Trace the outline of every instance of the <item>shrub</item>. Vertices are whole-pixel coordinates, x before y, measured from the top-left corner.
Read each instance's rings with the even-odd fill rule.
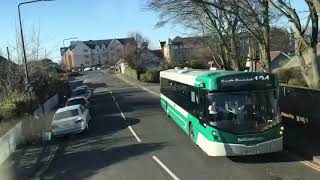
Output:
[[[126,75],[134,79],[138,79],[138,75],[137,70],[134,69],[130,67],[127,67],[125,70],[125,75]]]
[[[300,86],[307,87],[307,84],[301,72],[300,67],[292,67],[290,68],[283,68],[275,69],[274,72],[277,76],[280,83],[284,83],[290,85]]]
[[[148,71],[140,75],[140,80],[144,82],[152,82],[156,83],[159,82],[159,72],[157,71],[154,72]]]
[[[13,92],[11,95],[2,100],[0,108],[0,119],[3,120],[11,120],[16,117],[24,115],[26,113],[31,113],[36,109],[37,105],[37,100],[34,96],[30,96],[26,94],[23,93]]]
[[[207,67],[207,66],[203,61],[199,60],[189,60],[185,62],[180,65],[180,67],[190,67],[194,69],[206,69]]]

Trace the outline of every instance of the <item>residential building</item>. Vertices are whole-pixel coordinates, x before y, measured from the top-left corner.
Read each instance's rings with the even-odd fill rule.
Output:
[[[70,70],[74,68],[81,68],[86,67],[99,66],[104,64],[108,64],[113,65],[122,57],[127,53],[136,49],[136,42],[134,38],[124,38],[120,39],[95,40],[83,41],[71,41],[70,46],[66,47],[60,48],[62,58],[66,68]]]
[[[144,70],[149,71],[160,71],[163,63],[163,56],[161,50],[151,50],[146,47],[147,48],[142,49],[141,55],[141,59],[139,59],[139,63],[140,61],[143,65]],[[128,67],[128,65],[125,61],[125,59],[121,58],[116,64],[116,68],[118,72],[124,73],[126,68]]]
[[[271,62],[270,66],[271,70],[276,70],[274,69],[280,68],[285,66],[291,61],[291,57],[285,53],[280,51],[270,51],[270,56]],[[253,71],[263,71],[262,65],[260,61],[257,61],[255,67],[251,67],[254,68]]]
[[[161,51],[157,50],[151,50],[147,48],[145,48],[142,52],[142,59],[144,66],[145,70],[148,71],[159,71],[161,70],[161,66],[163,62],[162,57]]]
[[[178,64],[191,59],[195,59],[207,61],[211,56],[210,55],[210,50],[206,42],[206,37],[185,37],[183,38],[178,36],[173,39],[168,39],[168,41],[167,42],[161,41],[160,44],[163,54],[165,61],[166,62],[170,64]]]

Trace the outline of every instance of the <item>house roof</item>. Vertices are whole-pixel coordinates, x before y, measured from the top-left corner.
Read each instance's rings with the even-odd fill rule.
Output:
[[[283,52],[279,51],[270,51],[271,62],[277,59],[280,55],[284,56],[288,58],[290,58],[290,56]]]
[[[6,61],[7,59],[2,56],[0,56],[0,64],[2,61]]]
[[[171,39],[171,43],[174,44],[198,44],[202,43],[206,41],[207,37],[193,36],[195,37],[184,37],[176,36],[172,41]]]
[[[111,43],[113,39],[107,39],[103,40],[95,40],[81,41],[79,42],[83,42],[86,45],[91,49],[93,49],[97,46],[102,47],[102,45],[105,45],[107,48],[110,43]],[[124,45],[130,42],[134,42],[136,40],[133,38],[121,38],[119,39],[115,39],[117,40],[122,44]],[[72,44],[69,46],[72,50],[77,45],[75,44]],[[59,49],[64,49],[62,48],[61,48]]]
[[[161,50],[159,49],[160,50],[156,49],[158,50],[150,50],[154,55],[161,59],[163,59],[163,54]]]
[[[63,56],[63,54],[67,51],[69,47],[61,47],[60,50],[61,56]]]
[[[4,63],[13,65],[17,65],[17,64],[10,60],[9,60],[6,58],[2,56],[0,56],[0,65],[4,64]]]
[[[160,41],[160,47],[163,48],[165,46],[166,42],[167,41]]]
[[[271,51],[270,54],[271,61],[275,60],[280,54],[282,52],[278,51]]]
[[[110,43],[111,43],[113,39],[108,39],[104,40],[97,40],[81,41],[85,44],[90,48],[93,49],[97,46],[102,47],[100,46],[105,45],[107,48]],[[122,38],[118,39],[115,40],[117,40],[122,44],[124,45],[128,43],[129,42],[133,42],[136,40],[133,38]]]
[[[270,56],[271,62],[275,61],[278,57],[283,56],[289,59],[291,58],[290,56],[283,52],[279,51],[270,51]],[[256,70],[260,71],[261,69],[262,71],[262,65],[260,61],[259,60],[256,64]]]

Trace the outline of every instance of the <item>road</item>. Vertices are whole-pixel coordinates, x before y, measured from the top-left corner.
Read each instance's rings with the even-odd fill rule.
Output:
[[[89,87],[94,88],[93,105],[93,119],[89,134],[80,134],[56,139],[55,143],[59,146],[51,164],[44,175],[44,179],[74,180],[83,179],[111,179],[120,180],[124,179],[139,180],[161,180],[172,179],[191,180],[210,179],[225,180],[229,179],[246,180],[279,180],[320,179],[320,172],[308,167],[296,160],[288,158],[285,153],[280,153],[247,157],[209,157],[193,144],[179,127],[167,117],[160,107],[159,97],[120,80],[114,75],[101,72],[88,72],[85,78],[85,82]]]

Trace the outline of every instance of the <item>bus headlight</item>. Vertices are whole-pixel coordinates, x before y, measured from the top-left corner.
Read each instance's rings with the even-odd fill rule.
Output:
[[[280,130],[283,131],[284,129],[283,125],[282,127],[281,125]]]
[[[212,136],[214,137],[214,141],[215,139],[216,141],[220,139],[219,138],[217,132],[213,131],[212,134]]]
[[[281,134],[279,135],[283,135],[283,131],[278,132]]]

